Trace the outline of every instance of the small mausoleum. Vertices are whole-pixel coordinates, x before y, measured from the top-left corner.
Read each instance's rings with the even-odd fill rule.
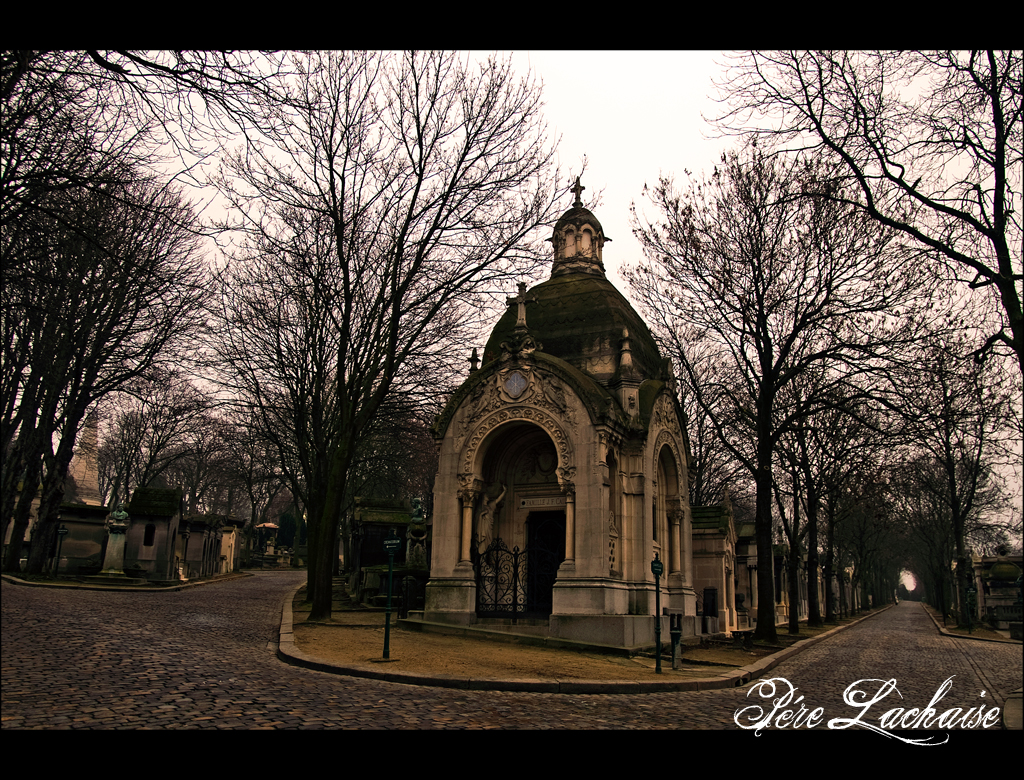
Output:
[[[435,481],[431,568],[422,620],[449,624],[529,627],[532,634],[626,647],[653,644],[656,606],[660,598],[663,637],[669,637],[669,613],[684,615],[684,635],[697,633],[688,488],[688,442],[677,400],[670,361],[663,359],[644,321],[606,276],[602,253],[608,238],[596,216],[583,205],[577,179],[574,204],[554,225],[551,278],[509,299],[510,308],[494,327],[480,362],[474,349],[469,376],[434,424],[434,434],[439,442],[439,470]],[[657,591],[651,563],[657,558],[663,567]]]

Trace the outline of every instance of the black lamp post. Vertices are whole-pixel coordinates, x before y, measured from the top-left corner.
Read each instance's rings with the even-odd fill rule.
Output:
[[[660,576],[662,575],[664,568],[663,562],[660,561],[658,553],[655,553],[655,558],[651,563],[651,570],[655,577],[656,614],[655,629],[656,651],[656,673],[662,674],[661,661],[661,626],[660,619],[661,615],[660,600]]]

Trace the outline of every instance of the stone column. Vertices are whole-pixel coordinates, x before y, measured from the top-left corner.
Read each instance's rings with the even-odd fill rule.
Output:
[[[678,506],[679,502],[676,500],[670,500],[667,508],[670,525],[670,539],[669,574],[676,574],[681,573],[682,567],[681,542],[682,538],[681,529],[683,517],[683,513]]]
[[[689,513],[685,510],[681,508],[682,520],[680,534],[683,543],[682,560],[683,577],[684,583],[692,587],[694,581],[693,576],[693,553],[692,530],[692,521],[689,520]]]
[[[727,629],[731,622],[734,627],[737,623],[733,620],[732,616],[736,614],[735,602],[736,598],[735,587],[735,579],[734,574],[729,562],[727,560],[725,569],[726,585],[726,589]]]
[[[569,482],[562,489],[566,497],[566,506],[565,515],[566,519],[565,554],[565,558],[567,562],[575,562],[575,488],[573,483]]]
[[[471,488],[463,488],[458,494],[462,502],[462,521],[461,532],[460,563],[471,562],[471,551],[473,520],[473,509],[476,498],[481,491]]]

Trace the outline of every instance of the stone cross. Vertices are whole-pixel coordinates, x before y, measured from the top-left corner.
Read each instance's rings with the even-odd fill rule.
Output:
[[[526,298],[526,284],[520,281],[518,284],[519,295],[507,298],[507,305],[518,304],[517,320],[515,328],[515,332],[527,332],[526,319],[526,302],[537,302],[536,295]]]
[[[581,185],[579,176],[577,178],[574,186],[572,189],[575,195],[574,208],[582,208],[581,193],[586,188]]]

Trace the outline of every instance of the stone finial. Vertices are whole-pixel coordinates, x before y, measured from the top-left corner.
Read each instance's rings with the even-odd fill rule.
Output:
[[[469,360],[470,364],[470,373],[477,371],[479,366],[479,362],[478,352],[476,347],[473,347],[471,356]]]
[[[586,189],[580,184],[580,177],[576,177],[575,185],[572,189],[575,195],[574,208],[582,208],[583,204],[581,198],[581,192]]]
[[[507,298],[507,305],[511,305],[515,304],[518,306],[517,317],[515,332],[519,334],[527,332],[526,319],[526,302],[537,302],[536,296],[532,296],[527,299],[526,292],[527,288],[525,282],[518,282],[519,295]]]

